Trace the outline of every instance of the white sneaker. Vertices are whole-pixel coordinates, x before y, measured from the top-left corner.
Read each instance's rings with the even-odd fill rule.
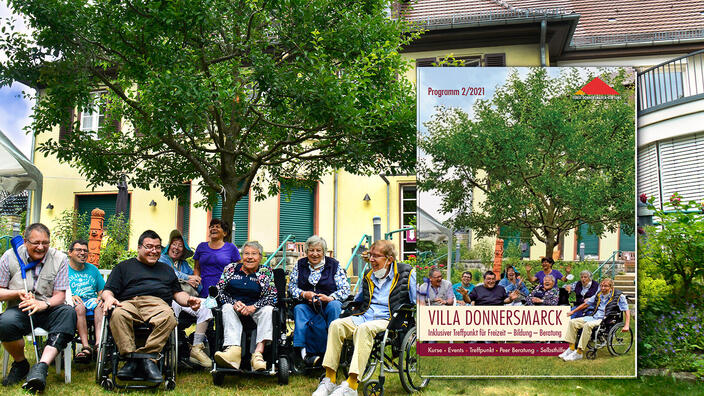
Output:
[[[330,379],[326,376],[320,383],[317,389],[313,392],[312,396],[328,396],[337,388],[336,384],[332,383]]]
[[[559,355],[558,356],[559,358],[564,360],[566,357],[574,353],[577,350],[573,350],[568,347],[568,348]]]
[[[341,385],[334,389],[334,391],[328,396],[356,396],[358,395],[357,390],[352,389],[347,381],[343,381]]]
[[[583,354],[581,354],[577,352],[573,353],[564,358],[565,361],[572,361],[579,360],[583,358]]]

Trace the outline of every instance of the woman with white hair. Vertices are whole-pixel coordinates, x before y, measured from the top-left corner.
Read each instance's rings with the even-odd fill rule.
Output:
[[[576,296],[576,300],[573,309],[579,306],[585,301],[596,294],[599,289],[599,284],[592,280],[592,274],[586,270],[580,272],[580,280],[576,281],[570,285],[566,285],[565,288],[568,292],[574,292]],[[572,319],[578,318],[587,315],[588,310],[581,310],[576,312],[572,315]]]
[[[297,352],[296,358],[305,356],[305,362],[309,365],[315,365],[324,354],[327,336],[327,329],[332,321],[340,316],[342,301],[350,295],[350,289],[345,270],[336,259],[324,256],[327,249],[326,240],[314,234],[305,243],[305,249],[306,257],[300,259],[290,274],[288,290],[292,298],[299,300],[299,304],[294,307],[294,317],[295,325],[293,341],[293,345]],[[315,315],[322,315],[324,320],[315,320]]]
[[[525,305],[543,305],[547,306],[558,305],[559,299],[559,288],[556,287],[556,281],[554,275],[546,275],[543,279],[543,284],[538,284],[529,295],[525,298]]]

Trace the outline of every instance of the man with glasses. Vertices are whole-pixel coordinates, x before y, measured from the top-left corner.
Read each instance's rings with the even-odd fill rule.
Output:
[[[95,338],[96,344],[100,338],[100,328],[103,317],[102,310],[98,309],[99,297],[105,285],[105,281],[97,268],[92,263],[87,263],[88,251],[88,243],[84,240],[76,240],[70,244],[68,255],[69,259],[69,281],[72,298],[77,317],[76,327],[81,341],[82,349],[76,356],[75,360],[79,363],[91,363],[95,348],[89,341],[87,318],[92,316],[95,324]]]
[[[74,336],[76,317],[74,309],[65,303],[65,291],[69,287],[68,276],[68,259],[65,254],[49,246],[50,242],[50,233],[48,228],[40,223],[33,223],[25,229],[24,244],[18,248],[18,254],[27,266],[26,275],[26,290],[20,266],[14,251],[9,248],[0,259],[0,301],[6,302],[8,307],[0,316],[0,340],[14,361],[8,375],[3,380],[2,385],[9,386],[19,382],[28,377],[22,388],[32,391],[43,391],[45,387],[49,364]],[[24,336],[32,332],[29,314],[35,327],[40,327],[48,331],[48,338],[39,362],[30,368],[24,353]]]
[[[392,313],[404,304],[416,304],[416,287],[415,272],[411,266],[396,261],[396,248],[391,240],[378,240],[372,244],[367,255],[371,268],[363,276],[362,290],[355,298],[355,302],[360,302],[361,310],[354,312],[350,316],[333,321],[328,330],[328,340],[323,362],[326,372],[325,376],[312,396],[357,396],[358,375],[364,373],[373,345],[375,334],[385,330],[389,323]],[[336,386],[336,376],[344,339],[353,339],[354,348],[347,380]]]
[[[110,329],[120,354],[127,358],[127,362],[118,372],[118,378],[124,380],[145,380],[151,382],[161,382],[163,377],[154,359],[162,351],[171,332],[178,323],[170,306],[173,299],[182,306],[187,306],[196,311],[200,306],[200,299],[189,295],[183,291],[174,272],[168,265],[158,261],[162,250],[161,239],[157,233],[148,229],[138,239],[138,257],[126,260],[120,263],[112,270],[102,294],[104,313],[115,306],[110,321]],[[134,322],[152,324],[152,330],[144,345],[136,348],[133,327]],[[144,355],[153,355],[146,359]]]

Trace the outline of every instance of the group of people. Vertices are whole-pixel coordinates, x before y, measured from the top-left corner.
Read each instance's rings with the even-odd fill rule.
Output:
[[[223,351],[216,352],[212,358],[219,364],[239,370],[242,353],[242,316],[250,316],[257,325],[256,346],[251,358],[251,370],[265,370],[267,366],[263,353],[266,345],[272,341],[272,314],[277,294],[269,269],[260,266],[264,251],[257,241],[246,242],[241,250],[224,239],[230,232],[229,223],[214,218],[209,224],[209,242],[199,243],[194,253],[178,230],[172,231],[165,247],[158,233],[151,230],[144,231],[138,238],[137,257],[117,263],[105,282],[98,268],[87,262],[88,244],[83,240],[72,241],[66,254],[50,246],[50,230],[41,223],[30,224],[24,234],[24,243],[16,252],[9,250],[0,257],[0,301],[7,303],[7,308],[0,316],[0,340],[13,359],[11,369],[1,384],[8,386],[24,381],[22,387],[33,392],[45,389],[49,364],[78,334],[82,347],[76,356],[77,361],[90,362],[96,350],[89,333],[88,321],[95,322],[94,340],[99,343],[103,317],[110,314],[109,329],[119,353],[126,362],[117,372],[118,379],[160,382],[164,380],[156,361],[177,323],[179,313],[184,312],[194,317],[196,325],[189,358],[191,363],[210,368],[212,361],[203,345],[213,314],[204,303],[211,285],[217,289],[222,312],[224,334]],[[365,256],[371,268],[363,274],[362,288],[355,298],[361,308],[351,316],[339,318],[343,302],[351,294],[346,272],[337,260],[326,256],[327,246],[324,239],[313,235],[305,244],[305,257],[299,260],[289,276],[288,293],[298,304],[294,306],[295,328],[292,339],[295,352],[304,362],[313,365],[322,363],[326,374],[313,396],[357,395],[357,376],[364,371],[372,348],[374,336],[385,329],[394,311],[404,304],[413,304],[416,300],[415,272],[411,266],[398,262],[394,243],[384,240],[374,242]],[[49,335],[39,361],[31,367],[24,353],[24,336],[32,331],[31,325],[46,329]],[[347,378],[339,387],[335,382],[341,351],[345,339],[353,339],[354,350]],[[134,324],[150,323],[152,329],[143,345],[135,343]],[[187,262],[191,256],[194,263],[193,269]]]

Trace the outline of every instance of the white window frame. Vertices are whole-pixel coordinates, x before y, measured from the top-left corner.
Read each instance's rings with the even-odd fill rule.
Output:
[[[406,209],[406,202],[415,202],[417,207],[417,186],[414,184],[406,184],[400,186],[400,202],[401,200],[400,216],[401,228],[406,228],[411,226],[405,222],[405,215],[409,215],[412,214],[417,220],[417,210],[410,211]],[[417,242],[415,243],[416,247],[412,250],[406,250],[406,241],[405,243],[406,232],[400,233],[401,249],[399,260],[402,261],[406,260],[406,255],[417,255]],[[415,190],[415,198],[404,198],[404,193],[407,189],[411,189]]]
[[[105,105],[103,102],[103,96],[107,91],[95,91],[90,94],[93,96],[93,101],[92,108],[87,111],[89,109],[83,109],[80,113],[80,130],[86,132],[93,132],[96,136],[99,129],[105,122]],[[85,125],[87,120],[90,120],[90,126]]]

